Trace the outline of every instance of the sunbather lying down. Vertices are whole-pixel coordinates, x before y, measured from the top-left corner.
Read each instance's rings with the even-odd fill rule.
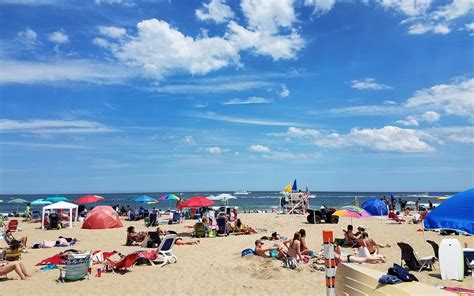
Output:
[[[5,261],[1,261],[0,264],[0,276],[2,276],[6,275],[11,272],[14,271],[20,276],[21,280],[25,280],[27,277],[31,277],[31,274],[27,271],[25,267],[21,261],[15,261],[11,262]]]
[[[244,225],[241,221],[240,219],[237,219],[233,228],[233,230],[235,233],[248,234],[253,234],[258,232],[255,229],[248,225]]]
[[[50,240],[44,240],[38,243],[33,244],[32,248],[34,249],[41,248],[51,248],[57,246],[66,246],[70,245],[75,242],[77,242],[77,239],[75,238],[71,238],[59,236],[57,239],[57,240],[52,241]]]
[[[376,263],[385,262],[384,258],[386,258],[382,255],[373,256],[369,257],[362,257],[351,255],[342,255],[340,247],[336,244],[334,244],[334,253],[336,264],[337,265],[338,265],[342,262],[349,263]]]
[[[282,251],[283,248],[278,245],[279,244],[274,244],[270,247],[263,247],[263,242],[260,240],[256,240],[255,243],[255,250],[254,250],[257,255],[265,258],[276,257],[274,258],[280,259],[284,257],[284,253]],[[272,256],[275,252],[276,254],[277,255],[273,256]],[[268,256],[267,254],[268,251]]]

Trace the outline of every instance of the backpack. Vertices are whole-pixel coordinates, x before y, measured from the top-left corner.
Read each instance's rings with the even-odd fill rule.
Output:
[[[290,257],[288,256],[284,258],[283,267],[290,269],[296,269],[298,267],[298,263],[296,257]]]
[[[394,263],[392,268],[389,268],[388,270],[388,274],[391,275],[392,275],[397,277],[404,282],[418,281],[418,280],[414,275],[409,273],[406,269],[399,265]]]

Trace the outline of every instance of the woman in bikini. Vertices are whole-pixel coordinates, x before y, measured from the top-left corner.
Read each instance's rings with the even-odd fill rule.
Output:
[[[129,246],[130,246],[135,243],[141,244],[145,239],[146,238],[146,234],[144,233],[138,232],[140,233],[135,232],[135,228],[132,226],[131,226],[127,228],[127,234],[126,245]]]
[[[370,255],[379,254],[380,252],[379,248],[390,247],[390,245],[383,245],[379,244],[373,240],[374,239],[369,238],[368,233],[364,232],[362,236],[362,246],[367,248],[369,251]]]
[[[5,233],[5,241],[6,241],[8,245],[12,245],[15,242],[20,242],[23,248],[26,248],[27,244],[27,237],[25,236],[18,238],[20,239],[15,239],[15,238],[12,234],[10,230],[6,230]]]
[[[301,235],[300,240],[301,244],[300,246],[301,254],[304,255],[309,255],[311,252],[307,246],[306,241],[306,233],[304,229],[300,229],[299,231],[300,237]]]
[[[11,272],[14,271],[20,276],[21,280],[25,280],[27,277],[31,277],[31,275],[26,269],[22,262],[18,261],[10,262],[3,261],[1,262],[0,263],[0,276],[2,276],[6,275]]]
[[[342,262],[349,263],[377,263],[381,262],[385,262],[382,255],[382,257],[361,257],[353,255],[343,255],[342,256],[340,247],[336,244],[334,244],[334,258],[335,256],[336,265],[338,265]]]
[[[290,258],[295,258],[299,260],[299,261],[303,260],[303,257],[301,251],[301,234],[297,231],[294,235],[293,239],[283,242],[284,245],[288,248],[288,252],[287,253]]]

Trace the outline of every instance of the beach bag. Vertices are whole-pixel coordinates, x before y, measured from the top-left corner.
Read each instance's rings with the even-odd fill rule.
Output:
[[[409,273],[406,269],[399,265],[394,263],[392,268],[389,268],[388,273],[390,275],[396,276],[397,277],[404,282],[418,281],[418,280],[414,275]]]
[[[284,260],[284,267],[290,269],[296,269],[298,267],[298,263],[296,257],[286,257]]]
[[[252,249],[249,248],[242,251],[242,257],[243,257],[250,254],[252,255],[256,255],[255,251]]]

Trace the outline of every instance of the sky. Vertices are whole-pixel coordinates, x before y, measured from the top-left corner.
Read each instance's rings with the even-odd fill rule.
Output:
[[[88,1],[22,0],[0,0],[0,193],[84,193],[169,191],[280,190],[295,178],[313,191],[460,191],[474,187],[474,2],[461,0],[447,1],[415,0],[337,1],[333,0],[149,1],[104,0]]]

